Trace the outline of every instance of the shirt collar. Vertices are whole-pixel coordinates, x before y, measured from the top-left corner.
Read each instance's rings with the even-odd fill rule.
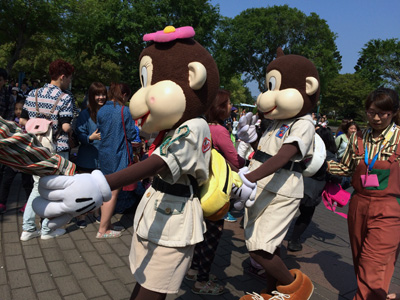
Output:
[[[385,135],[391,130],[393,126],[395,126],[394,122],[392,122],[386,129],[382,131],[380,135],[378,136],[377,140],[379,141],[383,139],[384,139]],[[373,128],[369,127],[368,131],[369,139],[372,141],[373,140],[372,135],[372,129]]]

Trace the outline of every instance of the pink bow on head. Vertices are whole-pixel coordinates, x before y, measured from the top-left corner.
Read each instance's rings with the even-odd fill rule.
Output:
[[[144,41],[165,42],[169,42],[178,39],[190,38],[194,37],[195,33],[194,29],[190,26],[188,26],[176,28],[172,26],[167,26],[164,30],[158,31],[153,33],[145,34],[143,38]]]

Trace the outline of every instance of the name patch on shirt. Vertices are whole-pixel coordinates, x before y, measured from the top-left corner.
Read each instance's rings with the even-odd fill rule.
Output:
[[[202,152],[204,153],[208,151],[208,149],[209,151],[211,147],[211,143],[210,138],[209,140],[206,136],[206,138],[204,138],[202,145]]]
[[[276,134],[276,138],[277,136],[278,138],[282,139],[284,135],[290,127],[287,125],[283,124]]]

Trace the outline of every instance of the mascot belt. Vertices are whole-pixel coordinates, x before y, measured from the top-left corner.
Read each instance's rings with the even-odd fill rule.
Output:
[[[154,177],[152,184],[152,186],[155,190],[168,194],[180,197],[185,197],[190,198],[193,193],[191,192],[190,187],[191,186],[180,184],[170,184],[158,177]]]
[[[285,164],[282,168],[290,171],[295,171],[301,173],[304,171],[305,167],[306,166],[303,167],[301,163],[289,161],[289,162]],[[253,157],[253,159],[254,159],[262,163],[263,163],[272,157],[272,156],[262,151],[258,150],[257,150]]]

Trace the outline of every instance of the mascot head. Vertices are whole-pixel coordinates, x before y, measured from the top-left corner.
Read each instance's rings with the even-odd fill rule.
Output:
[[[319,94],[320,88],[318,71],[313,63],[305,57],[297,55],[284,55],[282,49],[278,47],[277,54],[277,58],[270,63],[267,68],[266,81],[266,91],[258,96],[257,101],[257,105],[259,110],[264,113],[264,117],[270,119],[287,119],[301,116],[309,113],[316,104],[319,98]]]
[[[141,87],[132,97],[130,103],[130,110],[134,119],[141,119],[142,130],[149,133],[176,128],[185,121],[203,115],[215,99],[219,85],[219,73],[215,62],[208,51],[193,39],[195,33],[192,27],[175,28],[169,25],[164,30],[144,35],[144,41],[151,41],[150,45],[144,49],[140,56],[140,73]]]

